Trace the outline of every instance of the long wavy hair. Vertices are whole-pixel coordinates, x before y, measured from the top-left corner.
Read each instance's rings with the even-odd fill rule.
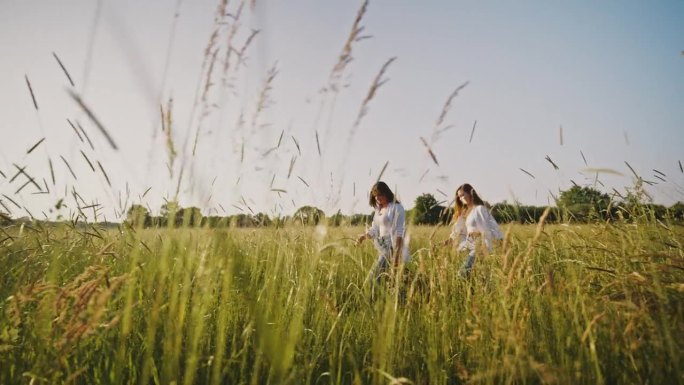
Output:
[[[453,219],[454,221],[464,214],[466,209],[466,205],[459,199],[458,194],[459,191],[462,191],[471,195],[474,205],[484,205],[484,202],[479,196],[473,187],[470,184],[466,183],[460,186],[456,189],[455,196],[454,214]]]
[[[390,203],[394,202],[395,203],[399,203],[394,194],[385,182],[379,181],[372,186],[370,193],[369,201],[369,205],[374,208],[377,208],[377,201],[375,197],[378,195],[384,196]]]

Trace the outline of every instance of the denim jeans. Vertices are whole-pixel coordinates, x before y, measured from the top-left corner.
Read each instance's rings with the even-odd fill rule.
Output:
[[[464,261],[459,271],[459,276],[462,278],[467,278],[469,277],[473,267],[475,260],[475,250],[469,250],[469,252]]]
[[[375,265],[373,269],[372,273],[376,280],[376,281],[380,281],[382,274],[384,274],[389,268],[390,267],[390,263],[385,256],[381,255],[379,255]]]

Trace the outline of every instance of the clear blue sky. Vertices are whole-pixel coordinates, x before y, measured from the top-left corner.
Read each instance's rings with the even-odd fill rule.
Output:
[[[323,92],[362,2],[297,0],[246,2],[232,46],[239,50],[252,29],[260,31],[247,50],[246,63],[238,67],[233,60],[226,79],[231,88],[222,86],[223,62],[228,34],[235,21],[228,16],[219,26],[218,59],[204,109],[201,101],[191,118],[198,83],[204,84],[202,69],[205,49],[214,26],[217,1],[38,1],[0,0],[0,132],[3,138],[0,153],[0,191],[39,217],[57,215],[49,209],[66,194],[64,216],[75,208],[73,189],[88,203],[99,202],[108,220],[131,203],[143,202],[156,211],[165,198],[174,198],[182,163],[187,164],[178,197],[183,206],[200,206],[206,213],[237,213],[248,205],[255,211],[290,214],[299,206],[313,204],[328,212],[367,212],[366,194],[387,161],[382,179],[395,189],[408,208],[422,192],[450,201],[457,186],[468,181],[490,202],[517,200],[526,204],[546,204],[553,195],[573,184],[594,185],[595,173],[586,169],[609,169],[621,174],[601,173],[599,189],[609,192],[635,183],[626,161],[645,179],[658,183],[647,188],[659,204],[684,200],[684,176],[677,163],[684,160],[684,2],[678,1],[533,2],[371,1],[362,23],[369,38],[355,43],[337,95]],[[51,52],[58,54],[76,84],[74,89],[99,118],[120,149],[115,152],[69,95],[70,85]],[[167,168],[168,151],[159,121],[159,107],[173,97],[172,137],[178,153],[171,176]],[[396,56],[357,130],[352,129],[361,105],[380,67],[390,58]],[[469,82],[453,101],[442,127],[453,125],[434,138],[435,123],[448,96],[464,82]],[[27,179],[21,175],[10,184],[16,165],[24,166],[42,187],[46,180],[51,192],[41,195],[33,184],[15,193]],[[265,109],[255,115],[263,82],[274,64],[277,70]],[[95,146],[81,143],[65,119],[80,122]],[[30,78],[39,108],[36,114],[23,76]],[[440,164],[435,166],[419,137],[427,138]],[[190,155],[197,126],[201,127],[196,155]],[[27,213],[0,197],[16,217]],[[25,152],[43,136],[47,139],[30,155]],[[112,185],[107,184],[95,161],[105,167]],[[234,15],[240,3],[231,0],[227,11]],[[53,161],[56,183],[52,184],[48,158]],[[60,156],[68,161],[78,178],[74,179]],[[281,147],[269,152],[283,132]],[[289,180],[287,176],[293,155],[296,159]],[[92,172],[81,150],[98,171]],[[561,168],[554,171],[547,155]],[[320,157],[314,133],[319,132]],[[478,124],[470,142],[474,120]],[[300,156],[292,137],[300,144]]]

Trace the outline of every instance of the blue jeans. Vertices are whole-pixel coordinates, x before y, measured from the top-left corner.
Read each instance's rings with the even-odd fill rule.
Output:
[[[383,255],[379,255],[376,263],[372,272],[376,280],[376,281],[380,281],[381,278],[383,273],[385,273],[388,269],[390,265],[389,261]]]
[[[473,267],[475,260],[475,250],[469,250],[469,252],[459,271],[459,276],[462,278],[467,278],[469,277]]]

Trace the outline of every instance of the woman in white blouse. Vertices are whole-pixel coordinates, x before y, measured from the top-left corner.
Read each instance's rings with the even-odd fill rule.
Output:
[[[372,225],[365,233],[359,236],[358,240],[358,244],[369,238],[373,240],[378,253],[378,260],[375,268],[376,276],[380,276],[389,266],[391,262],[396,267],[401,259],[407,263],[409,259],[408,248],[404,241],[405,239],[405,211],[400,202],[396,200],[395,196],[385,182],[379,181],[371,189],[369,203],[375,210]]]
[[[497,223],[472,186],[466,183],[459,187],[456,191],[454,221],[453,229],[450,236],[444,243],[446,245],[456,242],[458,251],[467,251],[468,254],[460,270],[461,277],[467,277],[470,273],[475,262],[477,241],[483,242],[488,252],[491,251],[492,245],[494,241],[503,239],[503,235]]]

